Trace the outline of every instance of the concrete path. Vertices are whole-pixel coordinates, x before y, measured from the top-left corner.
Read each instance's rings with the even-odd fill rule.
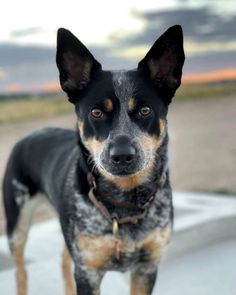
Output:
[[[159,278],[160,283],[157,289],[161,293],[155,292],[153,294],[175,295],[179,294],[184,295],[229,295],[236,295],[236,239],[230,239],[228,240],[206,246],[187,253],[162,265]]]
[[[164,295],[223,295],[236,295],[236,198],[230,198],[223,196],[175,192],[174,197],[174,203],[176,210],[175,233],[173,239],[161,264],[158,283],[154,290],[153,294]],[[49,295],[53,294],[62,295],[63,291],[60,264],[60,256],[63,246],[63,242],[58,221],[54,219],[34,226],[31,231],[26,249],[26,256],[29,279],[29,295]],[[6,237],[2,236],[0,240],[0,294],[7,295],[15,295],[14,267],[7,246]],[[130,275],[110,272],[105,277],[102,284],[102,295],[125,295],[129,293],[128,281]]]

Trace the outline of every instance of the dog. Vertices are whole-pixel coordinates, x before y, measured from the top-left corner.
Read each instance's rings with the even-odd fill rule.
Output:
[[[58,30],[56,62],[58,67],[61,87],[66,93],[70,102],[74,104],[78,127],[76,131],[56,128],[47,128],[34,132],[21,140],[15,145],[8,161],[3,183],[3,192],[9,244],[16,267],[18,295],[27,295],[26,271],[24,264],[24,250],[33,210],[41,200],[37,193],[43,193],[57,211],[66,245],[62,261],[65,284],[65,291],[67,295],[77,294],[84,295],[100,294],[100,284],[105,273],[110,270],[131,271],[131,295],[146,295],[151,294],[156,280],[159,261],[171,237],[173,220],[172,192],[169,180],[167,114],[169,105],[181,83],[182,69],[184,62],[183,35],[181,26],[175,25],[167,30],[154,44],[143,59],[138,64],[137,69],[126,71],[103,71],[101,65],[81,42],[69,31],[62,28]],[[71,274],[71,260],[74,265],[74,280]]]

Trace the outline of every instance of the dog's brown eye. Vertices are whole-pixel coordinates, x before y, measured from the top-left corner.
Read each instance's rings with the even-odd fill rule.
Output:
[[[100,118],[104,115],[103,114],[102,110],[98,108],[95,108],[91,110],[91,115],[95,118]]]
[[[148,116],[151,112],[151,108],[148,106],[144,106],[139,110],[139,114],[142,116]]]

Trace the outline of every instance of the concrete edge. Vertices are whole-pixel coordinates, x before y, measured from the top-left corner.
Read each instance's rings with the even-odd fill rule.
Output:
[[[231,216],[209,221],[186,228],[182,230],[175,231],[173,235],[172,240],[164,256],[164,261],[167,262],[187,253],[204,247],[210,244],[219,243],[236,237],[236,216]]]

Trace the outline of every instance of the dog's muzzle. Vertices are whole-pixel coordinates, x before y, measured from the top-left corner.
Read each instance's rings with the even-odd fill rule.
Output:
[[[122,174],[124,175],[132,173],[137,169],[138,152],[134,145],[131,142],[131,141],[128,136],[124,135],[118,135],[110,144],[108,150],[108,154],[109,164],[111,169],[114,174]]]
[[[137,152],[135,148],[131,143],[128,137],[126,136],[122,136],[122,135],[117,137],[113,143],[111,143],[109,150],[109,154],[110,160],[112,163],[118,167],[127,166],[131,165],[135,160],[137,157]]]

